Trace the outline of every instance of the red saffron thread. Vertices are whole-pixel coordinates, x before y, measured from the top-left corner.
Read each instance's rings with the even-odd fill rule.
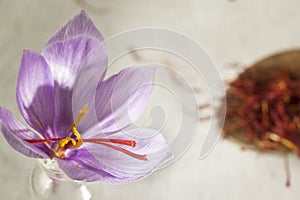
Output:
[[[286,176],[286,187],[289,187],[291,183],[291,173],[289,163],[288,155],[286,155],[288,154],[284,155],[284,165]]]
[[[49,138],[47,139],[25,139],[25,141],[29,143],[34,143],[32,144],[37,143],[46,143],[59,141],[60,140],[65,138]]]
[[[135,146],[136,148],[136,142],[133,140],[112,139],[97,138],[93,139],[82,139],[83,142],[87,142],[92,143],[103,145],[108,147],[126,154],[127,155],[137,159],[147,161],[147,155],[143,155],[137,154],[123,148],[109,144],[107,143],[119,144],[129,146],[134,148]],[[25,140],[26,142],[34,144],[35,143],[43,143],[56,142],[61,140],[65,138],[48,138],[46,139],[27,139]]]
[[[136,159],[147,161],[148,159],[147,160],[147,155],[145,155],[137,154],[122,148],[117,146],[113,146],[113,145],[102,142],[95,142],[95,143],[103,145],[113,149],[124,153]]]
[[[83,142],[97,143],[102,142],[106,142],[118,144],[125,145],[129,146],[134,147],[136,146],[136,142],[132,140],[128,140],[114,139],[83,139]]]

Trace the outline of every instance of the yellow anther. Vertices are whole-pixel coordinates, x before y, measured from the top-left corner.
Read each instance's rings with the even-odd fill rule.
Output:
[[[65,138],[60,140],[59,143],[60,148],[64,148],[65,146],[66,145],[71,141],[74,146],[76,145],[76,143],[75,139],[68,137]]]
[[[84,118],[88,111],[88,107],[86,105],[84,108],[80,110],[78,115],[77,115],[75,119],[71,124],[69,127],[67,132],[70,132],[71,131],[73,127],[78,126],[82,119]]]
[[[65,146],[66,145],[70,142],[72,142],[73,146],[70,147],[73,148],[79,148],[82,144],[83,142],[80,134],[77,130],[76,127],[73,127],[72,130],[74,134],[74,135],[76,138],[76,140],[72,138],[68,137],[65,138],[60,140],[59,143],[60,148],[63,149]]]
[[[76,138],[77,139],[70,138],[72,137],[67,137],[63,139],[60,140],[59,143],[60,150],[63,150],[66,145],[70,142],[71,142],[73,146],[68,146],[68,148],[79,148],[82,144],[83,142],[80,133],[77,131],[76,126],[76,125],[80,125],[79,124],[84,117],[88,111],[88,107],[85,107],[79,111],[79,113],[76,118],[69,127],[67,132],[69,133],[72,130],[73,133]]]
[[[71,147],[74,148],[79,148],[82,144],[83,142],[80,134],[77,130],[76,127],[73,127],[72,130],[74,134],[75,138],[76,136],[77,141],[75,145]]]
[[[76,118],[69,127],[67,132],[69,133],[72,129],[74,126],[78,126],[81,121],[84,117],[88,111],[89,111],[87,106],[85,106],[85,107],[81,109],[76,117]]]
[[[85,116],[88,111],[88,107],[86,105],[84,108],[79,111],[79,113],[74,121],[76,127],[77,126],[78,126],[81,121]]]

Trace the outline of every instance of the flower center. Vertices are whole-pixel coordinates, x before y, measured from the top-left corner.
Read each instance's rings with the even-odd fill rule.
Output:
[[[59,140],[59,147],[62,149],[64,149],[66,145],[70,144],[71,141],[72,145],[70,148],[75,148],[75,149],[80,147],[81,146],[83,142],[80,134],[77,130],[76,127],[73,127],[72,130],[73,133],[76,138],[76,141],[74,138],[68,137],[64,138]]]
[[[75,119],[68,128],[67,133],[68,135],[72,130],[72,137],[68,136],[64,138],[55,138],[39,139],[35,139],[25,140],[26,142],[33,143],[46,143],[57,142],[56,146],[53,149],[54,153],[51,156],[52,158],[55,157],[62,159],[65,157],[65,151],[70,148],[75,149],[81,147],[84,142],[99,144],[107,147],[121,152],[127,155],[136,159],[143,160],[148,160],[146,155],[137,154],[121,147],[113,145],[116,144],[123,145],[132,147],[133,149],[136,145],[136,142],[133,140],[114,139],[106,138],[96,138],[82,139],[81,134],[77,131],[76,127],[81,121],[85,116],[88,111],[88,107],[84,107],[79,113]]]

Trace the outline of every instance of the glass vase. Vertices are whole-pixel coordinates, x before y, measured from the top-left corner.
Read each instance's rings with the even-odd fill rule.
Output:
[[[71,179],[67,177],[64,173],[58,166],[57,162],[55,160],[46,159],[38,161],[40,162],[35,165],[32,171],[30,178],[31,194],[33,199],[40,200],[50,200],[54,199],[69,200],[88,200],[92,199],[92,194],[88,187],[86,186],[84,182],[76,181]]]

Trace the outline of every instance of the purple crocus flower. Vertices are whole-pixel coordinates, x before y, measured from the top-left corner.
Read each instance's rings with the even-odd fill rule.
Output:
[[[102,36],[83,10],[71,20],[54,35],[50,38],[41,54],[25,50],[21,62],[17,86],[17,103],[20,111],[25,120],[34,130],[27,129],[8,109],[0,108],[1,131],[9,144],[17,151],[29,157],[39,158],[56,159],[61,169],[72,179],[86,181],[94,181],[101,180],[112,184],[129,182],[139,180],[150,174],[173,156],[170,149],[162,135],[154,130],[140,128],[127,131],[122,130],[139,117],[147,104],[153,87],[151,83],[154,77],[155,69],[150,67],[133,67],[125,69],[104,81],[107,64],[107,58]]]

